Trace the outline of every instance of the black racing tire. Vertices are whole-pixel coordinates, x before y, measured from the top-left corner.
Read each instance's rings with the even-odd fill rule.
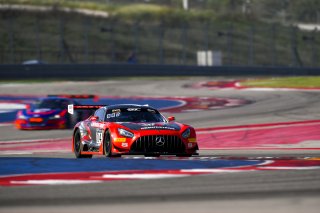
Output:
[[[121,157],[121,155],[112,153],[112,149],[113,145],[112,146],[111,136],[109,130],[107,130],[104,135],[103,147],[104,149],[104,155],[107,157]]]
[[[112,155],[112,144],[111,139],[110,132],[107,130],[104,135],[103,147],[104,149],[104,155],[107,157],[111,157]]]
[[[81,154],[81,141],[80,139],[81,137],[79,129],[77,129],[74,135],[73,148],[74,146],[74,153],[77,159],[78,158],[92,158],[92,155],[85,155]]]

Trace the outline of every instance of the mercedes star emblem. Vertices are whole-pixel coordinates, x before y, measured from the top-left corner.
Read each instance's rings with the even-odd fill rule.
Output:
[[[156,137],[156,145],[159,146],[163,146],[165,144],[165,140],[164,137]]]

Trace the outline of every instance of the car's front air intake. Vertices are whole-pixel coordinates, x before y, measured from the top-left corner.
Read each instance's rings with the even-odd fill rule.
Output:
[[[147,152],[172,153],[184,153],[185,151],[185,146],[184,144],[178,136],[164,135],[151,135],[147,136],[143,136],[135,140],[131,147],[131,151],[136,152]]]

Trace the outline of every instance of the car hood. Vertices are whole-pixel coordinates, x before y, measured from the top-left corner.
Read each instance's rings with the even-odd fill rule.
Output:
[[[143,123],[125,122],[121,122],[123,123],[119,123],[119,124],[132,130],[165,130],[180,131],[180,129],[181,129],[179,125],[175,123],[166,123],[162,122],[154,123]]]
[[[41,109],[32,109],[24,110],[23,113],[24,115],[29,116],[39,115],[40,116],[48,116],[57,114],[61,112],[61,110],[57,109],[52,109],[45,108]]]

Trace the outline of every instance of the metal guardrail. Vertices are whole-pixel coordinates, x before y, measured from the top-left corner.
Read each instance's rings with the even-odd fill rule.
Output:
[[[7,79],[47,79],[60,78],[58,79],[97,78],[101,77],[105,78],[112,77],[147,76],[281,76],[304,75],[320,75],[320,68],[281,67],[256,67],[224,66],[214,67],[194,66],[172,65],[153,65],[131,64],[51,64],[43,64],[39,65],[0,65],[0,79],[4,80]]]

